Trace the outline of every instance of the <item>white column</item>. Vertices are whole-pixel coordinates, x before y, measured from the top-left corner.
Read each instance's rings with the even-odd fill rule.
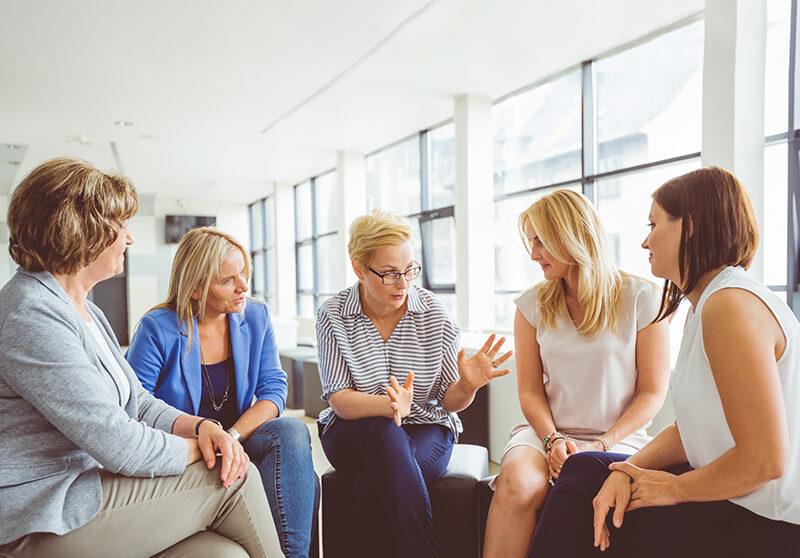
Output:
[[[288,184],[276,184],[274,189],[275,195],[275,207],[274,232],[276,255],[277,275],[277,298],[278,314],[283,317],[295,317],[297,296],[296,287],[295,221],[294,196],[293,186]]]
[[[749,193],[760,229],[764,231],[764,97],[766,30],[766,0],[707,0],[705,14],[705,41],[703,87],[703,130],[702,157],[704,165],[717,165],[735,173]],[[750,271],[756,279],[763,280],[764,274],[763,250],[758,250]]]
[[[349,238],[349,227],[354,219],[366,213],[366,193],[364,153],[342,151],[337,154],[337,188],[336,197],[338,201],[338,206],[336,214],[337,238],[337,254],[335,261],[342,261],[337,280],[342,289],[357,281],[351,266],[347,250]]]
[[[456,285],[458,322],[463,328],[473,330],[488,330],[493,328],[494,320],[493,302],[494,278],[494,220],[492,174],[492,135],[491,104],[489,98],[475,95],[461,95],[454,100],[456,177],[455,210],[457,269],[457,280]]]

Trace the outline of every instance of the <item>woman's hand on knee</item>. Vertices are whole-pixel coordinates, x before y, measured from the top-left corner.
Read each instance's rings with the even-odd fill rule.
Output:
[[[552,447],[552,450],[548,453],[546,458],[551,478],[557,479],[566,460],[571,454],[579,452],[574,442],[568,439],[558,439]]]
[[[614,526],[618,528],[622,526],[624,515],[631,498],[631,477],[619,471],[612,471],[593,500],[594,516],[594,546],[606,551],[610,544],[609,532],[606,524],[606,520],[609,510],[614,507],[613,520]]]
[[[234,481],[241,477],[246,473],[249,462],[249,458],[242,445],[229,434],[211,422],[208,428],[201,427],[197,441],[201,452],[208,468],[213,468],[216,463],[216,456],[220,455],[222,459],[220,469],[220,477],[224,487],[230,487]]]

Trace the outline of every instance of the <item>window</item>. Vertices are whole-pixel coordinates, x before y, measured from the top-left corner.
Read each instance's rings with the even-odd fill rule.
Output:
[[[338,252],[336,222],[338,204],[336,192],[336,172],[331,171],[295,186],[296,259],[297,263],[297,312],[300,317],[314,318],[316,312],[326,299],[344,286],[335,284],[338,274],[331,272],[340,264]]]
[[[512,299],[521,291],[543,279],[541,272],[529,259],[517,230],[518,215],[543,195],[562,187],[584,192],[595,203],[608,235],[612,256],[623,270],[650,278],[649,265],[640,244],[645,235],[652,192],[666,180],[698,167],[701,131],[703,43],[704,25],[699,21],[661,35],[649,41],[595,61],[586,61],[578,68],[497,103],[493,109],[494,132],[495,254],[495,326],[501,330],[512,330],[514,310]]]
[[[275,308],[276,300],[276,269],[274,219],[274,199],[271,195],[254,203],[249,206],[250,228],[250,240],[252,264],[251,291],[252,296],[265,300],[270,307]]]
[[[365,163],[366,173],[367,211],[377,208],[385,209],[408,217],[413,228],[415,257],[422,265],[421,283],[423,287],[434,292],[445,303],[452,314],[456,314],[455,282],[456,270],[454,205],[455,197],[455,132],[453,122],[427,130],[366,157]]]

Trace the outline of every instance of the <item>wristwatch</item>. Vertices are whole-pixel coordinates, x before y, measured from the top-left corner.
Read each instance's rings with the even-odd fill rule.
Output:
[[[241,441],[241,435],[234,427],[230,427],[227,431],[232,437],[235,441]]]

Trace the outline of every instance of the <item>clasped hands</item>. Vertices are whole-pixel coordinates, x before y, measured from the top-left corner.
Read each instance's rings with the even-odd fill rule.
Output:
[[[249,457],[240,443],[215,423],[210,421],[205,421],[199,427],[196,443],[199,451],[208,468],[212,469],[215,465],[217,456],[221,456],[220,478],[224,487],[229,487],[246,473],[249,462]]]
[[[622,526],[625,512],[647,507],[674,505],[681,502],[674,482],[678,476],[664,471],[643,469],[628,462],[615,462],[610,465],[611,473],[593,500],[594,516],[594,546],[603,551],[610,547],[610,536],[606,522],[606,518],[611,508],[614,508],[612,522],[617,529]]]
[[[559,438],[553,443],[551,451],[547,452],[546,456],[546,460],[550,476],[553,480],[557,479],[559,475],[564,463],[569,456],[575,453],[579,453],[585,451],[603,451],[603,446],[601,442],[597,441],[578,441],[568,438]]]

